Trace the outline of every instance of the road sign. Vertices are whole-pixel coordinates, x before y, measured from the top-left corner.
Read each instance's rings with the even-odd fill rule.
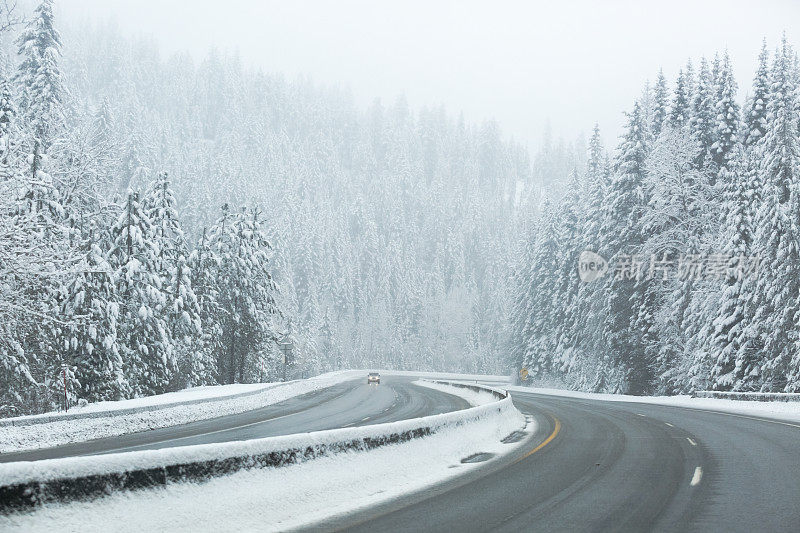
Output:
[[[528,378],[529,373],[527,368],[522,368],[519,372],[520,378],[522,381],[526,381]]]

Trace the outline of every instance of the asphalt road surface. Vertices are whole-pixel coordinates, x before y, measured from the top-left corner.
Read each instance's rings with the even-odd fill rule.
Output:
[[[320,525],[320,529],[359,531],[501,531],[586,532],[605,531],[800,532],[800,424],[683,408],[630,403],[606,402],[515,392],[514,405],[537,420],[538,432],[518,452],[461,477],[404,498]]]
[[[64,457],[160,448],[251,439],[345,427],[351,427],[390,422],[451,411],[470,407],[466,400],[438,391],[413,385],[415,378],[383,376],[380,385],[366,384],[366,373],[363,379],[352,380],[329,388],[299,396],[258,410],[171,427],[43,449],[16,453],[0,454],[0,462],[27,461]]]
[[[316,525],[313,530],[466,532],[475,531],[603,531],[800,532],[800,424],[701,410],[633,403],[609,402],[514,392],[514,404],[535,420],[538,430],[527,437],[513,453],[488,461],[456,478],[392,501]],[[384,376],[381,385],[367,385],[364,378],[298,397],[256,411],[174,427],[19,454],[3,454],[0,461],[27,460],[227,441],[381,423],[466,408],[466,402],[454,396],[410,384],[413,378]]]

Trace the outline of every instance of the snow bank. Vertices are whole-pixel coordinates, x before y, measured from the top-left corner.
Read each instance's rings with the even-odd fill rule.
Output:
[[[711,398],[694,398],[688,395],[647,397],[627,395],[591,393],[557,389],[515,386],[509,387],[509,391],[525,392],[604,401],[654,404],[696,409],[759,417],[796,422],[800,422],[800,402],[772,401],[767,402],[763,401],[758,402]]]
[[[28,416],[19,424],[0,426],[0,453],[42,448],[182,424],[245,412],[283,401],[292,397],[329,387],[361,375],[355,371],[331,372],[314,378],[258,388],[243,392],[234,388],[236,394],[224,396],[214,396],[216,387],[207,387],[197,392],[193,401],[179,396],[172,396],[160,404],[157,399],[132,408],[117,409],[113,408],[71,417],[68,413],[49,419],[43,420]],[[203,393],[209,393],[211,397],[202,397]],[[180,398],[177,403],[168,400]],[[27,423],[29,418],[33,418],[35,422]]]
[[[239,384],[196,387],[174,392],[157,395],[118,401],[106,401],[71,407],[67,412],[62,411],[0,419],[0,426],[17,425],[28,425],[40,423],[115,415],[159,409],[189,403],[196,403],[255,394],[267,388],[285,385],[289,382],[271,383]]]
[[[519,413],[510,409],[494,416],[481,418],[464,425],[448,425],[436,434],[400,444],[389,445],[367,452],[352,451],[280,468],[251,469],[200,483],[176,483],[153,489],[116,493],[98,501],[43,506],[35,512],[0,517],[0,530],[34,532],[60,530],[78,530],[87,532],[124,531],[284,531],[302,527],[310,528],[322,521],[429,488],[438,483],[480,468],[480,464],[461,464],[461,459],[480,452],[501,455],[527,443],[503,444],[499,441],[522,426]]]
[[[249,469],[293,465],[312,459],[385,447],[446,432],[477,432],[481,439],[468,441],[476,445],[490,437],[496,441],[525,426],[525,418],[513,405],[511,398],[498,391],[490,391],[503,399],[459,411],[390,423],[233,442],[219,443],[83,457],[0,464],[0,511],[20,510],[43,503],[74,500],[102,496],[114,491],[156,486],[188,481],[203,481],[218,476]],[[452,386],[453,391],[463,393],[464,386]],[[456,449],[463,450],[460,444],[453,444]]]
[[[692,393],[692,398],[712,398],[733,400],[771,402],[800,402],[800,393],[740,392],[708,391],[696,391]]]

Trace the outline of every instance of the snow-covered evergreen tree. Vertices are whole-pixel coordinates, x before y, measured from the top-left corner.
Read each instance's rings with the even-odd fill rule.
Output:
[[[747,265],[741,264],[751,259],[754,229],[752,202],[755,193],[753,175],[747,164],[745,153],[740,144],[731,154],[729,164],[724,167],[720,177],[724,187],[724,202],[725,210],[719,247],[722,256],[731,258],[731,263],[725,274],[723,287],[718,297],[712,300],[713,306],[705,319],[709,322],[707,348],[712,366],[709,380],[713,388],[720,390],[745,390],[751,377],[758,375],[759,371],[746,356],[743,336],[746,323],[744,283]]]
[[[800,279],[796,274],[800,266],[800,187],[800,140],[798,136],[798,106],[796,62],[793,50],[785,38],[774,59],[771,75],[770,95],[767,105],[767,131],[761,143],[761,176],[765,189],[764,202],[756,216],[756,234],[754,247],[762,262],[756,293],[757,302],[751,326],[755,337],[762,348],[762,389],[778,391],[786,389],[795,390],[799,385],[789,378],[789,366],[797,351],[796,344],[800,306]]]
[[[67,288],[60,315],[65,324],[59,328],[58,342],[63,350],[63,357],[74,373],[77,389],[71,392],[76,396],[91,402],[120,400],[130,394],[125,376],[117,338],[117,324],[120,306],[113,272],[98,244],[104,241],[100,236],[101,230],[92,230],[83,237],[81,246],[84,256],[78,271]]]
[[[642,211],[648,200],[643,185],[645,173],[645,163],[652,140],[651,132],[637,100],[631,113],[627,115],[626,130],[621,142],[615,171],[608,186],[605,217],[600,234],[610,254],[608,260],[613,263],[631,261],[636,261],[643,238],[640,222]],[[643,336],[652,320],[652,302],[647,301],[647,295],[640,281],[636,265],[632,263],[626,274],[618,276],[613,274],[609,278],[605,301],[606,307],[606,323],[605,330],[614,366],[621,370],[622,382],[608,386],[619,392],[642,394],[649,391],[653,380],[653,363],[645,358]]]
[[[688,124],[692,116],[692,88],[693,84],[692,73],[682,69],[679,73],[677,80],[669,117],[670,125],[674,128],[678,129]]]
[[[728,53],[726,52],[720,67],[719,79],[717,81],[717,93],[715,108],[716,112],[715,129],[715,141],[711,148],[714,162],[719,169],[724,168],[728,166],[729,159],[738,142],[740,114],[740,109],[736,99],[737,87]]]
[[[702,57],[692,106],[691,130],[699,145],[699,149],[696,163],[699,168],[704,168],[711,164],[711,159],[718,133],[716,129],[717,123],[717,113],[716,109],[717,95],[713,76],[706,59]]]
[[[165,310],[166,300],[164,290],[165,282],[158,269],[159,248],[154,236],[152,224],[142,206],[139,192],[130,192],[111,231],[112,244],[109,254],[109,262],[114,271],[117,293],[121,302],[118,323],[118,335],[125,372],[135,395],[159,394],[167,391],[176,367],[173,347],[170,340]]]
[[[222,333],[221,351],[217,355],[218,371],[221,380],[226,383],[243,382],[253,377],[246,372],[253,369],[249,366],[259,350],[265,350],[277,337],[273,321],[279,314],[275,304],[275,294],[277,290],[270,272],[270,256],[271,246],[265,235],[257,210],[241,210],[233,214],[225,204],[222,210],[222,215],[210,234],[209,245],[218,259],[217,280],[217,301]]]
[[[658,74],[653,92],[653,108],[651,120],[652,120],[652,130],[654,138],[658,136],[668,119],[669,103],[669,92],[666,79],[661,68]]]
[[[770,91],[769,72],[768,60],[769,56],[767,48],[766,41],[764,41],[758,59],[758,68],[753,81],[753,91],[748,100],[748,104],[744,114],[744,133],[743,140],[747,146],[751,146],[757,143],[764,135],[766,131],[766,126],[767,104]]]
[[[42,0],[17,41],[22,62],[14,79],[18,88],[18,106],[24,118],[32,149],[36,146],[45,153],[48,149],[63,122],[64,112],[65,89],[59,62],[61,55],[61,37],[54,25],[53,8],[54,0]]]

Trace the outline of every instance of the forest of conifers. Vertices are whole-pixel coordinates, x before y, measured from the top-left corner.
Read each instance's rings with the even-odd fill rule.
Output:
[[[47,411],[82,399],[92,402],[156,394],[196,385],[277,380],[284,376],[277,341],[289,339],[294,347],[287,371],[289,378],[346,368],[384,368],[506,373],[528,368],[535,382],[547,381],[585,390],[638,393],[675,393],[698,389],[791,391],[800,389],[800,143],[800,78],[796,54],[785,40],[772,54],[763,48],[751,90],[740,100],[727,54],[687,65],[671,84],[660,74],[635,102],[619,146],[607,155],[597,127],[589,143],[553,143],[547,135],[533,158],[489,120],[477,126],[438,107],[412,110],[402,96],[389,106],[377,101],[362,110],[348,91],[251,69],[234,54],[212,50],[199,63],[183,53],[163,58],[152,41],[122,36],[113,25],[66,25],[60,33],[51,0],[43,0],[25,23],[0,32],[0,416]],[[614,264],[637,257],[643,275],[622,275],[614,268],[595,281],[580,281],[577,258],[589,249]],[[681,275],[685,258],[730,259],[716,275]],[[678,265],[675,277],[646,275],[655,260]],[[742,273],[735,262],[757,257],[758,268]]]
[[[0,415],[49,410],[63,403],[65,376],[69,402],[108,400],[163,392],[193,385],[283,379],[277,340],[287,334],[295,347],[287,371],[290,378],[343,368],[380,368],[497,371],[503,368],[503,319],[509,312],[508,269],[518,236],[519,205],[547,175],[561,174],[584,159],[582,150],[551,142],[533,168],[523,147],[504,140],[496,124],[472,125],[438,107],[412,111],[402,97],[387,107],[378,101],[361,110],[346,90],[319,86],[304,78],[290,81],[246,67],[235,54],[212,51],[197,64],[187,54],[161,58],[157,46],[147,39],[125,37],[112,25],[61,24],[50,0],[44,0],[23,25],[0,34],[2,64],[0,226]]]
[[[660,73],[653,85],[646,87],[628,115],[626,129],[614,156],[605,156],[597,128],[591,140],[586,170],[572,174],[565,195],[544,205],[529,234],[515,269],[515,293],[509,347],[514,363],[542,379],[555,379],[571,387],[587,390],[644,394],[672,394],[700,389],[791,392],[800,388],[800,74],[797,55],[785,38],[772,54],[763,45],[753,83],[741,105],[728,54],[686,65],[671,86]],[[589,249],[613,266],[602,277],[583,283],[578,274],[578,258]]]

